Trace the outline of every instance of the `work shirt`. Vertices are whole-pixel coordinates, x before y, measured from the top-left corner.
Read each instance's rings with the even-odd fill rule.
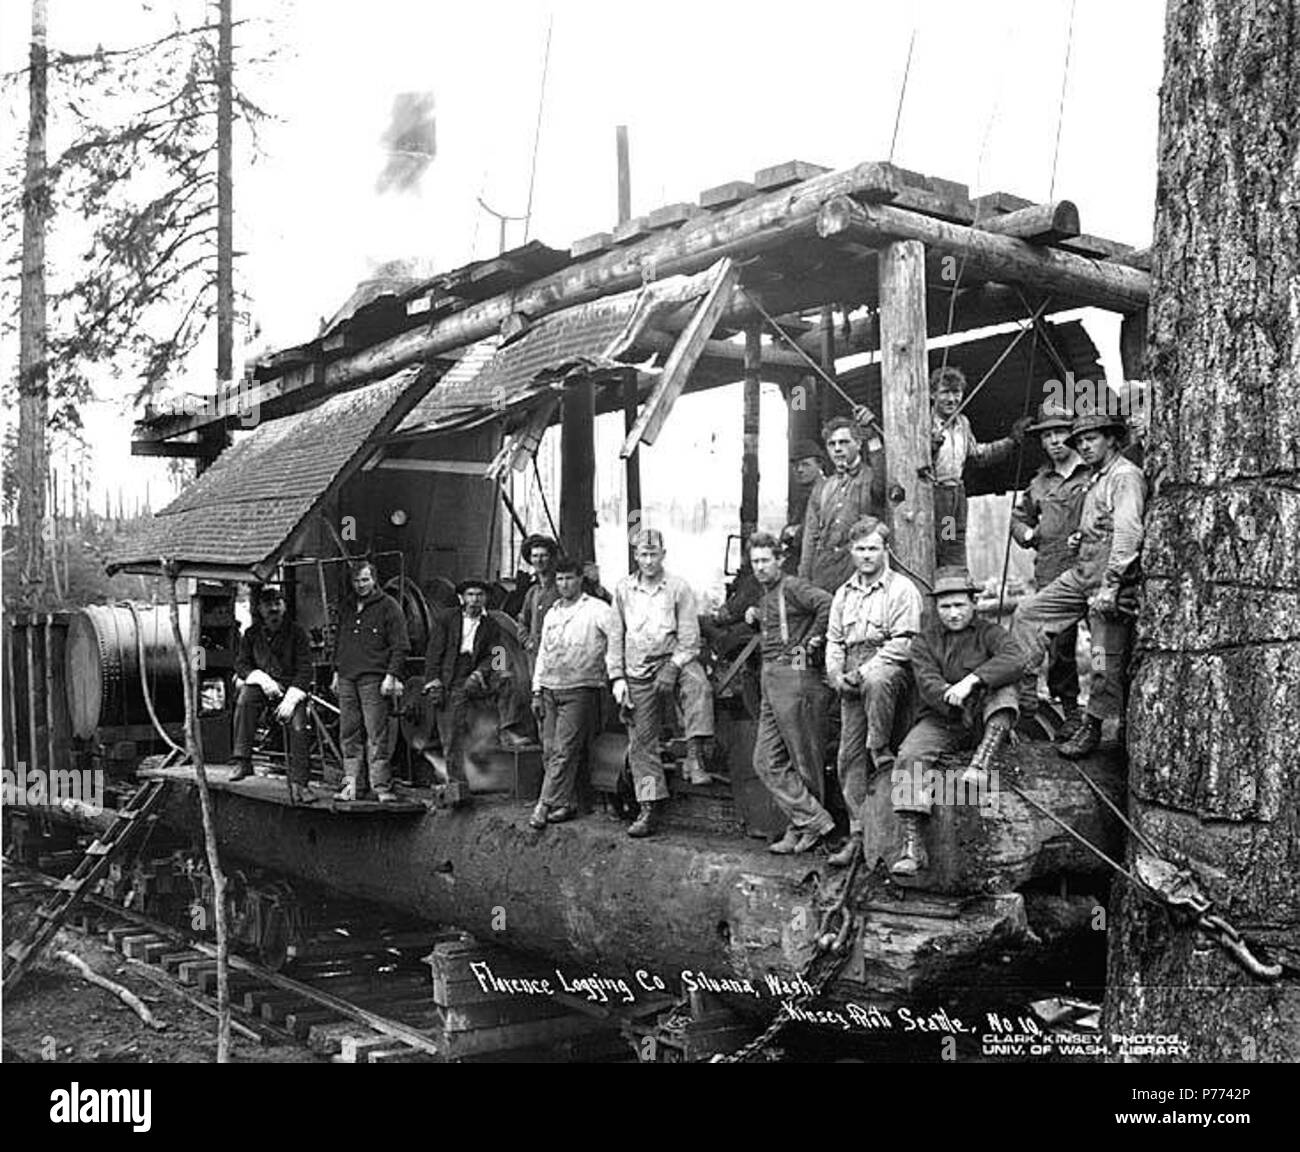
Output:
[[[1115,587],[1132,582],[1141,553],[1146,485],[1142,471],[1124,456],[1118,454],[1092,476],[1083,500],[1079,530],[1081,539],[1075,571],[1090,587]]]
[[[944,702],[943,694],[952,686],[973,672],[987,689],[994,689],[1016,683],[1022,675],[1023,655],[1008,631],[1001,626],[976,616],[966,628],[956,632],[948,631],[938,619],[931,620],[911,643],[910,659],[921,702],[920,716],[928,714],[946,720],[959,719],[962,710]]]
[[[267,674],[283,688],[294,687],[307,691],[314,677],[309,636],[302,626],[286,619],[277,631],[271,632],[259,618],[241,635],[234,664],[236,675],[245,681],[253,671],[259,670]]]
[[[604,686],[606,682],[606,660],[609,635],[610,606],[583,592],[572,604],[559,598],[550,606],[543,621],[532,685],[534,691],[541,689],[560,690]]]
[[[410,646],[404,615],[396,600],[385,593],[378,591],[369,598],[342,610],[337,639],[336,670],[340,677],[351,679],[364,675],[391,675],[401,678]]]
[[[832,686],[841,674],[859,669],[873,658],[894,665],[906,665],[909,661],[912,639],[919,631],[923,605],[920,593],[910,579],[887,568],[872,581],[856,571],[835,593],[830,610],[827,632],[826,672]]]
[[[460,654],[472,655],[474,651],[474,641],[482,618],[481,615],[472,616],[467,613],[462,613],[461,638],[459,649]]]
[[[870,515],[884,520],[884,468],[875,469],[861,458],[854,468],[837,472],[814,483],[805,511],[803,540],[798,575],[829,592],[834,592],[854,571],[848,538],[851,527],[864,517]]]
[[[618,581],[611,610],[607,664],[609,678],[647,679],[656,675],[665,658],[670,658],[681,668],[699,655],[700,637],[696,597],[683,580],[665,571],[657,582],[647,584],[637,572]]]
[[[832,600],[831,594],[801,577],[784,575],[774,585],[765,587],[757,605],[760,619],[762,660],[765,664],[774,663],[806,668],[811,666],[809,647],[811,640],[825,638]]]
[[[527,650],[535,653],[541,632],[542,621],[549,607],[558,599],[559,595],[553,575],[548,581],[537,580],[526,591],[517,622],[520,640]]]
[[[1040,589],[1074,565],[1075,557],[1068,544],[1068,537],[1079,528],[1083,500],[1091,479],[1091,469],[1075,454],[1062,471],[1052,461],[1040,468],[1020,495],[1012,512],[1011,532],[1019,544],[1036,549],[1034,569],[1036,583]],[[1032,543],[1026,544],[1031,528],[1034,532]]]
[[[1015,449],[1015,441],[1009,437],[986,443],[977,442],[966,415],[961,413],[948,423],[936,415],[933,420],[934,436],[943,435],[943,441],[933,454],[933,469],[936,484],[955,485],[962,481],[966,463],[972,461],[981,464],[995,463],[1007,457]]]

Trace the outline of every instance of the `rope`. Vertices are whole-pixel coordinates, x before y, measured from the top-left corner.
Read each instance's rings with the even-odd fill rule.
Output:
[[[1013,532],[1015,503],[1019,496],[1024,456],[1024,443],[1022,438],[1017,450],[1016,467],[1006,541],[1004,549],[1004,557],[998,601],[998,611],[1001,616],[1004,606],[1005,591],[1009,569],[1009,561]],[[1028,365],[1024,407],[1021,416],[1029,415],[1034,362],[1038,343],[1038,328],[1035,324]]]
[[[524,219],[524,244],[528,242],[530,231],[536,173],[541,131],[553,25],[553,12],[548,18],[548,22],[539,95],[532,157],[530,169],[529,186]]]
[[[1068,25],[1065,57],[1060,95],[1058,105],[1058,113],[1048,201],[1053,200],[1057,171],[1057,167],[1063,119],[1063,110],[1071,56],[1073,27],[1075,14],[1076,0],[1071,0],[1070,12]]]
[[[1022,321],[1019,331],[976,385],[965,396],[955,412],[944,423],[945,428],[949,427],[963,412],[977,394],[1011,353],[1026,334],[1032,330],[1036,332],[1036,325],[1043,312],[1050,303],[1050,297],[1046,297],[1035,312],[1029,317],[1030,323],[1026,326]]]
[[[138,660],[142,692],[148,713],[157,733],[173,752],[185,755],[185,749],[179,746],[172,740],[163,727],[155,709],[146,674],[146,657],[140,617],[134,603],[126,600],[125,604],[133,618],[135,626]],[[181,661],[188,659],[188,653],[181,652]]]
[[[914,44],[916,37],[916,27],[914,23],[910,39],[904,73],[900,89],[888,158],[889,162],[892,163],[894,156],[904,102],[907,89]]]
[[[543,508],[553,537],[559,541],[559,532],[549,506],[536,455],[534,452],[532,459],[535,479]]]

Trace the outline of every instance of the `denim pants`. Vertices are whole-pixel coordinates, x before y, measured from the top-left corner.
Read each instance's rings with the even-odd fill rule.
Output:
[[[240,689],[235,711],[232,762],[248,764],[251,760],[253,743],[262,711],[270,703],[260,686],[245,683]],[[286,726],[288,730],[288,777],[294,784],[307,784],[310,775],[309,758],[309,743],[306,725],[306,700],[298,704]]]
[[[600,714],[600,697],[603,690],[594,686],[560,690],[542,689],[544,713],[542,728],[542,740],[545,764],[545,775],[540,796],[540,802],[553,806],[576,804],[578,775],[587,748],[596,735]]]
[[[392,788],[392,774],[389,759],[389,727],[391,722],[388,700],[379,692],[384,676],[367,674],[354,678],[338,677],[338,698],[340,710],[340,731],[345,777],[360,781],[363,764],[369,763],[370,786],[378,791]]]
[[[643,802],[665,800],[669,795],[660,752],[661,734],[666,721],[664,702],[652,678],[635,679],[627,678],[633,714],[629,738],[629,762],[637,800]],[[684,733],[687,737],[706,737],[714,734],[712,690],[705,672],[698,662],[692,661],[682,668],[675,688],[675,703],[681,714]]]
[[[893,757],[889,744],[899,708],[903,706],[912,683],[911,669],[905,665],[885,663],[872,668],[858,693],[840,695],[841,728],[837,767],[841,789],[849,817],[850,834],[860,834],[862,830],[862,809],[866,799],[870,767],[883,768]]]
[[[832,828],[834,821],[818,799],[822,789],[824,742],[815,720],[820,686],[820,672],[765,662],[761,672],[762,699],[753,756],[754,771],[796,830],[826,832]]]

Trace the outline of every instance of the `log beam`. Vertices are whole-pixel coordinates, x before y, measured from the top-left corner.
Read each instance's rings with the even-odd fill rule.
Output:
[[[760,401],[763,351],[759,324],[752,323],[746,328],[744,349],[743,436],[740,517],[741,537],[745,539],[757,529],[759,502],[759,479]]]
[[[1081,229],[1078,208],[1073,202],[1064,200],[1045,204],[1038,204],[980,221],[976,227],[987,232],[1024,239],[1037,244],[1048,244],[1080,235]]]
[[[1147,306],[1150,296],[1150,276],[1142,271],[1119,264],[1099,262],[1051,248],[1038,247],[1023,240],[955,224],[884,205],[864,205],[844,195],[827,202],[818,215],[819,236],[878,247],[894,239],[917,240],[932,249],[965,258],[974,272],[988,279],[1024,284],[1047,291],[1080,298],[1090,304],[1126,314]]]

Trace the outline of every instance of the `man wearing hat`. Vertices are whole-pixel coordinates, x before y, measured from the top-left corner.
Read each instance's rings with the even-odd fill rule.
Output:
[[[824,478],[823,462],[825,458],[822,448],[814,439],[801,439],[794,443],[790,451],[790,461],[795,482],[798,488],[799,496],[791,510],[796,520],[802,521],[808,498],[815,484]]]
[[[442,611],[432,617],[425,663],[423,691],[437,708],[437,724],[450,779],[465,782],[465,748],[472,700],[496,697],[499,711],[501,694],[511,688],[509,679],[501,674],[507,666],[505,645],[499,626],[486,612],[489,582],[479,578],[467,578],[456,585],[461,607]]]
[[[1049,399],[1040,407],[1039,420],[1026,431],[1038,434],[1048,460],[1034,475],[1012,511],[1011,532],[1018,546],[1035,551],[1034,572],[1036,587],[1041,590],[1074,564],[1074,555],[1067,541],[1078,528],[1084,496],[1092,474],[1069,442],[1074,415],[1062,405]],[[1051,696],[1061,701],[1067,716],[1067,729],[1063,729],[1059,739],[1069,739],[1080,722],[1078,711],[1079,685],[1076,658],[1077,626],[1073,625],[1057,634],[1053,641],[1048,663],[1048,688]]]
[[[287,726],[289,759],[287,775],[290,799],[293,803],[315,803],[309,782],[309,745],[306,727],[306,699],[314,674],[308,633],[299,623],[287,620],[284,594],[278,586],[263,586],[253,595],[257,618],[241,636],[234,664],[236,675],[242,682],[235,709],[232,782],[252,775],[251,759],[254,736],[264,708],[273,704],[277,721]]]
[[[1122,416],[1096,411],[1074,418],[1070,441],[1093,472],[1083,499],[1079,530],[1070,538],[1075,553],[1073,565],[1017,608],[1011,627],[1027,655],[1026,670],[1036,669],[1055,636],[1087,617],[1092,637],[1092,672],[1087,712],[1076,734],[1059,749],[1062,755],[1075,760],[1103,745],[1109,747],[1120,744],[1123,718],[1131,594],[1138,584],[1146,487],[1142,470],[1122,455],[1127,430]]]
[[[536,656],[542,621],[547,609],[558,599],[554,569],[559,550],[555,540],[549,536],[541,534],[531,534],[521,544],[521,557],[534,569],[535,581],[527,590],[517,621],[520,643],[531,656]]]
[[[932,597],[935,611],[911,643],[910,660],[920,702],[918,718],[900,746],[893,775],[892,803],[902,825],[903,847],[890,872],[900,876],[914,876],[929,865],[922,826],[931,814],[934,798],[926,776],[939,755],[969,745],[977,735],[983,734],[962,781],[977,790],[983,786],[991,758],[1010,732],[1018,714],[1017,686],[1024,666],[1021,652],[1008,630],[975,614],[978,589],[964,568],[937,568]]]
[[[815,481],[805,510],[803,540],[798,575],[831,594],[855,571],[848,541],[849,529],[867,514],[884,519],[884,479],[883,455],[877,450],[870,464],[863,456],[864,429],[858,421],[847,417],[836,417],[826,423],[822,431],[827,450],[835,467],[833,475]]]
[[[662,532],[647,528],[637,532],[633,546],[638,571],[618,581],[609,618],[607,669],[616,701],[624,711],[631,709],[628,757],[640,811],[627,833],[636,838],[653,834],[657,808],[669,795],[660,752],[662,724],[679,706],[692,755],[701,766],[707,762],[714,729],[711,685],[699,661],[700,633],[696,595],[682,579],[663,570],[664,544]]]
[[[369,561],[361,561],[350,572],[354,602],[341,612],[337,641],[335,682],[340,711],[340,740],[346,781],[334,798],[344,801],[361,800],[361,768],[368,761],[371,787],[380,801],[395,801],[390,764],[390,724],[394,723],[389,702],[402,696],[405,665],[410,646],[404,613],[395,599],[380,588],[375,566]]]

